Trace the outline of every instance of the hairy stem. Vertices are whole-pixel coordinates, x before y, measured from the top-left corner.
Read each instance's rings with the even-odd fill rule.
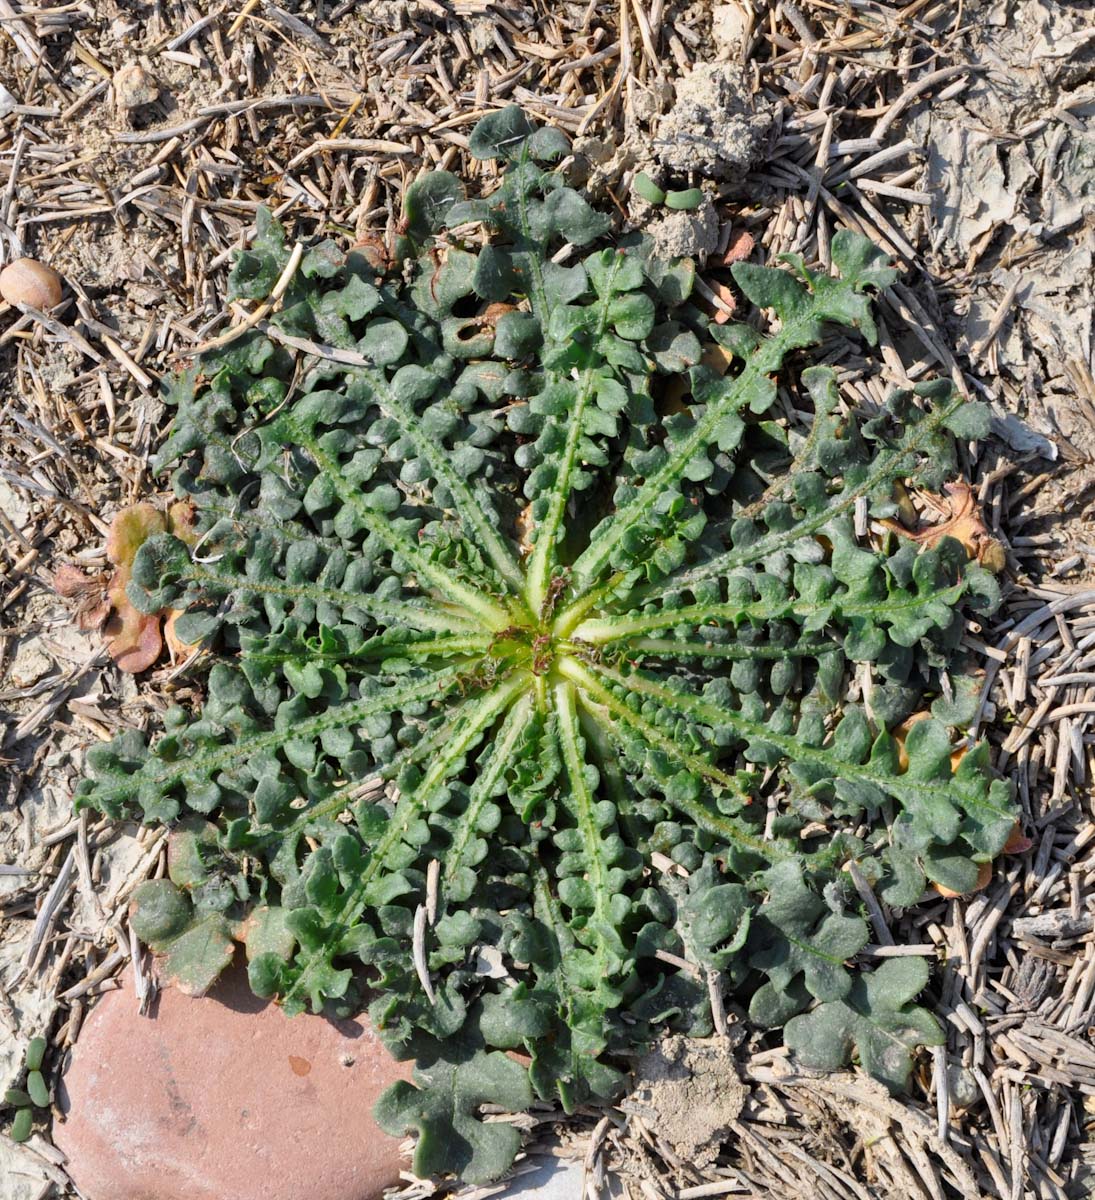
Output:
[[[535,532],[533,551],[527,567],[527,595],[529,606],[534,614],[540,613],[545,605],[553,571],[558,564],[557,547],[567,503],[572,494],[571,479],[585,431],[584,416],[593,391],[596,369],[602,365],[601,357],[591,350],[589,354],[590,361],[583,372],[567,422],[566,440],[555,480],[550,492],[547,512]],[[618,272],[621,259],[617,259],[613,265],[605,291],[598,308],[593,341],[598,340],[606,331],[612,295],[612,283]]]
[[[369,886],[385,862],[386,857],[405,837],[412,822],[424,812],[433,793],[460,767],[466,755],[526,683],[520,673],[515,672],[482,697],[468,712],[464,722],[431,765],[420,785],[412,792],[402,796],[380,839],[370,851],[365,867],[346,894],[334,923],[349,928],[362,911]],[[323,968],[329,960],[329,948],[321,944],[310,950],[301,946],[295,961],[301,965],[300,973],[282,997],[282,1003],[291,1006],[310,993],[310,973]]]
[[[370,391],[370,397],[384,413],[397,420],[403,436],[409,438],[436,478],[452,495],[456,511],[470,538],[486,555],[492,565],[515,595],[521,595],[525,580],[512,546],[502,536],[497,515],[487,510],[471,487],[456,471],[443,445],[422,431],[420,420],[409,405],[397,399],[381,374],[360,369],[349,373],[349,377],[365,383]]]
[[[448,568],[432,560],[404,534],[396,529],[389,515],[375,510],[363,501],[360,489],[346,478],[336,458],[323,449],[316,437],[301,433],[300,443],[331,481],[343,502],[351,507],[363,526],[377,536],[394,553],[405,559],[423,579],[428,580],[443,596],[492,631],[502,630],[513,622],[514,614],[483,592],[467,583]]]
[[[901,446],[881,451],[858,484],[845,488],[822,509],[803,518],[789,529],[773,532],[746,546],[733,548],[703,563],[682,569],[662,581],[635,590],[632,603],[643,604],[670,593],[689,589],[709,579],[725,576],[734,570],[754,564],[773,554],[787,549],[800,539],[813,536],[836,517],[852,511],[860,498],[870,496],[882,483],[907,476],[912,468],[913,456],[962,405],[965,401],[960,397],[933,410],[916,425],[916,435]]]
[[[876,600],[847,602],[838,594],[819,603],[791,597],[780,601],[762,601],[752,604],[696,604],[638,615],[607,616],[584,622],[573,633],[574,638],[593,644],[608,643],[659,630],[681,627],[698,627],[701,633],[704,624],[722,628],[746,622],[781,620],[792,617],[801,623],[821,613],[847,618],[858,617],[886,621],[888,614],[910,611],[942,603],[952,606],[963,594],[965,585],[957,584],[947,589],[908,596],[902,599],[887,596]]]

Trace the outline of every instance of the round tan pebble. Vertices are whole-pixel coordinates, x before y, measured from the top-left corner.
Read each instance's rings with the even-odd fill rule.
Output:
[[[62,300],[63,278],[51,268],[31,258],[24,257],[14,260],[0,271],[0,298],[10,304],[23,303],[42,310],[51,309]]]
[[[243,966],[234,966],[204,998],[190,998],[170,986],[159,994],[149,1016],[139,1016],[128,974],[122,989],[104,995],[86,1018],[56,1096],[65,1121],[54,1123],[53,1137],[82,1196],[96,1200],[380,1200],[384,1189],[399,1182],[400,1140],[380,1132],[371,1113],[378,1094],[394,1081],[409,1078],[411,1065],[394,1061],[364,1016],[339,1023],[309,1014],[292,1017],[251,994]]]
[[[115,102],[119,110],[129,112],[150,106],[158,98],[161,89],[156,79],[140,62],[132,61],[117,69],[113,78],[113,86]]]

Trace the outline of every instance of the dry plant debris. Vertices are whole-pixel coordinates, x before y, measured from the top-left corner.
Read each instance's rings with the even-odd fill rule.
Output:
[[[106,558],[113,570],[99,575],[89,575],[71,564],[62,564],[53,576],[53,588],[64,598],[77,600],[76,619],[79,629],[101,631],[111,658],[123,672],[134,674],[147,670],[160,658],[165,638],[174,658],[197,649],[180,640],[174,632],[175,610],[167,609],[151,614],[137,611],[126,594],[137,552],[147,539],[161,533],[169,533],[194,548],[198,538],[191,528],[192,507],[187,501],[178,501],[168,506],[166,513],[144,501],[119,510],[112,519],[106,542]]]
[[[0,1053],[4,1079],[14,1077],[30,1036],[48,1033],[52,1072],[77,1036],[83,1013],[136,949],[125,921],[129,893],[163,866],[163,837],[72,818],[68,798],[86,746],[193,694],[187,674],[153,669],[138,692],[52,595],[48,579],[64,563],[101,571],[110,518],[148,492],[147,456],[159,438],[158,380],[199,343],[219,335],[229,251],[249,235],[258,206],[270,203],[301,239],[324,233],[383,241],[399,221],[398,196],[422,165],[468,171],[466,133],[480,116],[513,100],[575,138],[590,181],[638,220],[629,192],[635,147],[649,144],[682,76],[704,61],[743,64],[758,103],[773,107],[769,148],[744,183],[707,184],[719,237],[699,276],[715,304],[732,304],[731,278],[718,260],[741,234],[755,238],[754,262],[791,249],[825,264],[833,230],[852,227],[881,243],[914,275],[884,299],[881,368],[868,367],[839,335],[826,348],[849,403],[876,403],[890,387],[940,372],[994,407],[996,433],[967,462],[984,522],[1006,553],[1004,608],[966,641],[985,669],[976,697],[998,771],[1015,779],[1031,850],[1009,861],[982,893],[901,913],[874,912],[874,958],[913,953],[938,964],[929,995],[949,1034],[910,1103],[874,1108],[862,1077],[803,1080],[762,1047],[744,1046],[738,1060],[754,1095],[714,1166],[695,1172],[632,1113],[570,1121],[570,1135],[591,1135],[589,1195],[612,1162],[630,1164],[633,1193],[687,1199],[726,1194],[1052,1198],[1089,1195],[1095,1176],[1095,817],[1090,796],[1095,688],[1095,535],[1088,510],[1095,493],[1095,364],[1092,359],[1092,41],[1084,7],[1039,0],[886,3],[618,0],[548,3],[487,0],[190,4],[0,2],[0,242],[3,262],[29,255],[61,272],[72,291],[53,312],[0,308]],[[0,1139],[0,1173],[13,1197],[67,1194],[63,1162],[39,1134],[21,1148]],[[117,74],[136,60],[156,83],[156,97],[130,108]],[[546,1136],[558,1123],[547,1111],[527,1124]],[[406,1197],[433,1195],[436,1183],[408,1181]],[[795,396],[782,395],[786,425],[796,426]],[[658,183],[704,184],[687,173]]]

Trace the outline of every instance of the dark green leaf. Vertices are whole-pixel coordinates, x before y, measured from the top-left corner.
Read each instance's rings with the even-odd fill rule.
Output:
[[[838,1064],[852,1053],[893,1087],[906,1074],[910,1048],[936,1035],[902,959],[866,977],[857,963],[869,933],[850,862],[885,906],[916,905],[928,881],[968,891],[1006,844],[1017,815],[1009,783],[993,776],[988,745],[958,741],[979,710],[982,682],[965,660],[963,629],[999,604],[1000,586],[951,538],[929,546],[879,529],[899,514],[901,492],[937,494],[960,475],[960,442],[982,434],[985,414],[930,378],[869,406],[850,402],[835,373],[843,337],[874,341],[873,295],[897,277],[885,254],[856,233],[837,231],[825,271],[791,254],[733,268],[751,312],[721,327],[690,300],[696,264],[661,260],[649,235],[610,236],[616,214],[571,184],[568,137],[511,107],[491,113],[468,134],[472,154],[490,160],[468,200],[455,176],[435,171],[407,188],[399,229],[351,250],[255,212],[255,238],[233,265],[231,293],[256,305],[280,290],[263,323],[213,343],[165,392],[172,424],[152,463],[177,499],[126,570],[106,581],[117,624],[138,619],[146,636],[200,641],[163,716],[88,749],[76,807],[170,829],[167,876],[137,889],[132,924],[186,991],[203,992],[244,944],[252,989],[289,1013],[368,1014],[383,1040],[419,1070],[380,1104],[389,1129],[419,1132],[415,1169],[487,1180],[506,1170],[520,1143],[513,1124],[484,1119],[483,1104],[525,1109],[533,1096],[570,1113],[620,1097],[627,1063],[664,1032],[710,1037],[716,993],[764,1028],[784,1027],[801,1061]]]
[[[375,1117],[382,1130],[396,1137],[414,1131],[419,1135],[412,1166],[414,1173],[422,1178],[453,1171],[468,1183],[481,1184],[496,1180],[509,1168],[520,1145],[520,1134],[510,1125],[484,1122],[477,1116],[479,1105],[489,1103],[501,1106],[503,1110],[518,1113],[530,1105],[533,1098],[526,1070],[501,1052],[479,1053],[469,1060],[453,1064],[439,1063],[429,1069],[415,1068],[414,1085],[401,1081],[388,1088],[376,1104]]]
[[[942,1045],[945,1039],[938,1023],[926,1010],[910,1003],[928,983],[928,967],[922,958],[906,957],[889,960],[871,974],[858,978],[847,999],[825,1002],[809,1013],[794,1017],[785,1026],[785,1040],[803,1066],[832,1071],[846,1064],[855,1051],[864,1070],[896,1093],[904,1089],[911,1071],[913,1050],[922,1045]]]
[[[523,147],[534,131],[534,127],[522,110],[517,105],[511,105],[480,120],[473,130],[468,145],[471,156],[481,159],[501,159],[512,160],[518,158]]]
[[[445,171],[432,171],[422,176],[409,186],[404,197],[404,210],[410,235],[421,241],[449,225],[449,216],[454,205],[464,200],[465,194],[463,185],[458,178]]]

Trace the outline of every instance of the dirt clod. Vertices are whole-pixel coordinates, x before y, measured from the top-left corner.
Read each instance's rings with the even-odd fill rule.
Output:
[[[711,200],[706,198],[695,211],[669,211],[646,227],[646,231],[653,238],[659,254],[669,257],[681,257],[709,254],[717,248],[719,237],[719,220]]]
[[[706,177],[739,182],[761,153],[773,125],[773,109],[770,103],[753,97],[745,70],[735,63],[708,63],[698,65],[678,84],[674,106],[659,120],[653,142],[655,156],[667,169],[684,174],[695,172]]]
[[[660,1043],[639,1061],[632,1100],[644,1110],[645,1122],[670,1144],[681,1159],[700,1169],[715,1162],[731,1125],[741,1114],[747,1093],[738,1076],[733,1054],[729,1045],[716,1039],[706,1041],[673,1036]]]
[[[136,112],[154,103],[160,94],[160,86],[155,77],[139,61],[132,61],[125,64],[116,71],[113,78],[113,88],[115,105],[120,114]]]

